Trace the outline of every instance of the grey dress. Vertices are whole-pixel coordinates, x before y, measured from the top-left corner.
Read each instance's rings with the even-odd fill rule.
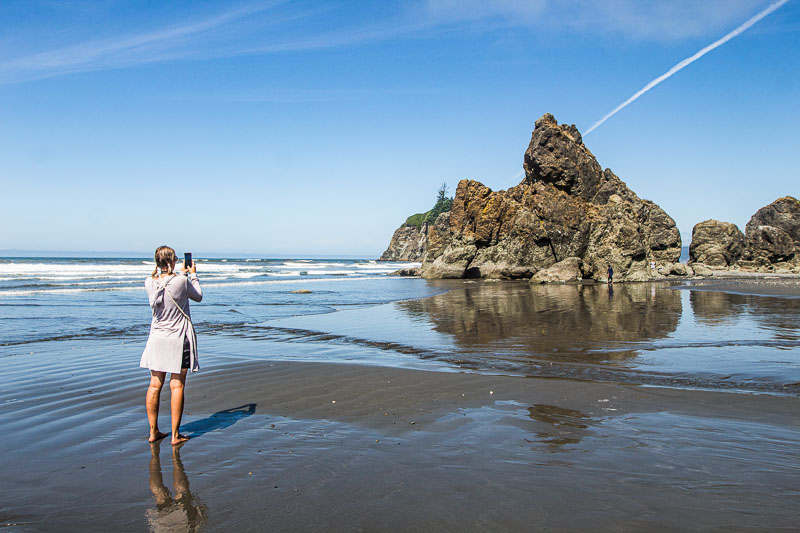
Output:
[[[150,333],[139,366],[155,371],[174,373],[180,373],[185,339],[188,341],[190,350],[190,368],[193,373],[199,369],[196,340],[192,324],[186,316],[190,317],[189,299],[199,302],[202,300],[202,291],[196,275],[192,274],[190,278],[182,275],[174,275],[164,278],[147,277],[145,285],[153,315]],[[169,296],[163,292],[168,290]]]

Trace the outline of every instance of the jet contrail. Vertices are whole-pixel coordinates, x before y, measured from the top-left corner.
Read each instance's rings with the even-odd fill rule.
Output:
[[[636,100],[645,93],[671,76],[702,57],[706,54],[744,32],[756,23],[788,2],[788,0],[780,0],[775,2],[745,22],[741,25],[718,40],[678,63],[665,73],[653,80],[625,101],[603,117],[586,131],[583,135],[587,135],[601,125],[607,120]]]

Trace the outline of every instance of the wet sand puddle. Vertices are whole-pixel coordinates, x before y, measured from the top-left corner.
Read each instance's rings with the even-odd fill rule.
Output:
[[[675,289],[667,284],[624,284],[610,291],[606,286],[532,286],[528,284],[437,282],[431,290],[451,290],[445,294],[422,299],[256,323],[206,324],[197,327],[202,338],[218,356],[245,359],[351,362],[424,369],[457,370],[691,388],[718,389],[800,395],[800,299]],[[57,342],[93,342],[85,337],[2,347],[4,352],[19,355],[45,352]],[[128,343],[144,342],[142,331],[129,331]]]

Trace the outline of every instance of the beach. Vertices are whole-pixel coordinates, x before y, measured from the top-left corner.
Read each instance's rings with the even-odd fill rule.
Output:
[[[28,385],[31,399],[11,417],[5,408],[3,522],[23,530],[145,530],[158,524],[158,504],[150,488],[159,482],[175,494],[178,475],[186,475],[189,498],[179,504],[178,530],[241,528],[245,530],[518,530],[522,529],[577,530],[794,529],[797,515],[798,448],[800,437],[796,398],[624,386],[614,384],[394,369],[342,363],[229,363],[192,378],[187,393],[188,412],[183,429],[194,438],[175,453],[167,441],[148,445],[141,404],[142,376],[109,380],[96,377],[54,393],[55,384],[39,378]],[[165,508],[166,521],[175,519],[175,509]],[[161,461],[154,473],[154,456]]]
[[[0,392],[3,482],[0,491],[0,523],[14,531],[167,530],[495,531],[794,530],[800,513],[800,466],[798,280],[735,280],[674,284],[619,284],[612,293],[603,285],[539,287],[521,283],[437,282],[385,279],[385,283],[419,283],[419,298],[351,304],[327,313],[275,317],[261,321],[213,326],[202,322],[203,303],[191,308],[199,324],[201,372],[188,377],[183,430],[192,440],[174,451],[168,441],[149,445],[143,402],[148,373],[137,366],[144,338],[141,332],[6,344],[0,351],[0,367],[6,378]],[[162,424],[168,425],[168,391],[162,395]]]
[[[510,0],[345,2],[255,1],[217,2],[0,1],[1,195],[0,268],[0,532],[488,532],[800,532],[800,200],[798,194],[800,0],[749,0],[690,2]]]

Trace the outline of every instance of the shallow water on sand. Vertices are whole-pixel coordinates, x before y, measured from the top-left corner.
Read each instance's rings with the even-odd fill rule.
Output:
[[[355,260],[211,260],[199,262],[204,301],[191,307],[200,342],[210,347],[223,343],[219,350],[258,359],[352,362],[390,366],[444,369],[684,387],[734,390],[798,395],[800,391],[800,296],[741,294],[699,285],[676,286],[665,283],[619,284],[613,287],[599,284],[542,286],[519,282],[431,281],[386,276],[398,265]],[[150,312],[141,282],[151,266],[144,260],[50,259],[4,259],[0,261],[0,356],[26,354],[48,364],[43,354],[59,350],[59,342],[93,343],[100,339],[143,344],[149,328]],[[235,340],[260,341],[240,350]]]
[[[432,282],[433,286],[451,288],[446,294],[314,317],[297,317],[263,323],[263,331],[328,341],[363,346],[375,346],[416,355],[419,360],[443,363],[455,368],[485,372],[608,381],[665,386],[749,391],[797,395],[800,390],[800,298],[738,294],[697,290],[667,284],[583,285],[533,286],[526,283],[496,283]]]

